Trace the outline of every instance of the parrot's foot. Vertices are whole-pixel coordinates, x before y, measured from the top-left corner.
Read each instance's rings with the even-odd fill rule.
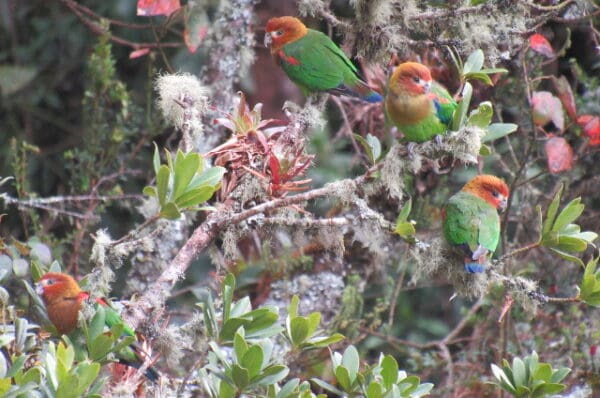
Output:
[[[477,263],[465,263],[464,268],[465,266],[465,270],[469,273],[483,273],[485,270],[485,265],[484,265]]]

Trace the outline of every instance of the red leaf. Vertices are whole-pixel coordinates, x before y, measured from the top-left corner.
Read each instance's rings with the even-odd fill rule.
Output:
[[[181,9],[180,0],[138,0],[137,5],[137,16],[152,16],[163,15],[167,16],[180,8]]]
[[[560,76],[558,79],[554,78],[552,79],[560,100],[567,113],[572,120],[575,120],[577,112],[576,111],[576,106],[574,96],[570,85],[568,81],[564,76]]]
[[[574,156],[572,148],[565,138],[553,136],[545,144],[545,150],[547,158],[547,163],[549,172],[555,174],[572,169],[573,163],[573,158]]]
[[[280,163],[276,156],[271,153],[269,155],[269,167],[271,172],[272,178],[272,183],[277,184],[281,183],[280,168]]]
[[[557,128],[562,132],[564,128],[564,118],[562,105],[560,100],[549,92],[545,91],[539,91],[532,94],[533,119],[535,124],[541,127],[552,121]]]
[[[144,48],[130,52],[129,59],[133,59],[144,56],[150,52],[150,49],[148,48]]]
[[[547,39],[542,35],[537,33],[530,36],[529,41],[530,47],[535,51],[543,55],[548,58],[553,58],[556,56],[554,51],[551,45]]]
[[[593,146],[600,145],[600,116],[594,116],[585,114],[587,115],[582,115],[577,118],[577,124],[582,128],[585,135],[590,138],[589,144]]]

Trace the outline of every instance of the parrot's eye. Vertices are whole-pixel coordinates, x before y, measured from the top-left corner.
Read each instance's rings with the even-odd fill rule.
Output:
[[[278,37],[282,35],[283,35],[283,31],[279,30],[275,31],[273,33],[274,36]]]
[[[45,282],[46,285],[52,285],[56,282],[52,279],[47,279]]]
[[[492,191],[492,196],[495,196],[493,197],[498,198],[500,194],[496,191]]]
[[[418,76],[414,76],[413,79],[413,80],[415,83],[419,83],[420,82],[420,78]]]

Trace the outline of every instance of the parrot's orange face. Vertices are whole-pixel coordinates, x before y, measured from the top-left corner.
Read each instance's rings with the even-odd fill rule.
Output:
[[[307,34],[307,28],[300,20],[294,17],[285,16],[283,17],[271,18],[267,23],[265,27],[266,35],[265,33],[264,43],[266,47],[270,47],[273,54],[282,48],[281,47],[302,37]]]
[[[82,292],[77,282],[69,275],[60,273],[46,273],[36,284],[36,291],[44,300],[47,305],[56,301],[69,297],[76,297]]]
[[[506,208],[509,195],[509,189],[505,182],[497,177],[490,175],[478,175],[467,183],[463,188],[463,190],[471,193],[483,199],[501,212],[505,210]]]
[[[390,88],[394,91],[398,90],[413,95],[420,95],[428,93],[430,90],[432,82],[432,77],[429,68],[417,62],[406,62],[397,66],[390,79]]]
[[[82,303],[90,294],[81,290],[77,282],[70,275],[59,273],[47,273],[41,277],[35,286],[36,291],[42,298],[46,307],[49,319],[61,334],[66,334],[73,330],[77,325],[79,308],[80,310]]]

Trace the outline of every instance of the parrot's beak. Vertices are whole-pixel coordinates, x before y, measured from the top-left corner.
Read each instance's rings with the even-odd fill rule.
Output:
[[[270,33],[268,32],[267,32],[264,37],[264,46],[266,47],[270,47],[272,42],[272,38]]]
[[[35,286],[35,292],[40,296],[42,296],[44,292],[44,288],[42,284],[38,283],[36,283]]]
[[[501,213],[505,211],[508,203],[506,198],[505,198],[501,200],[498,206],[498,208]]]
[[[425,93],[429,93],[431,89],[431,81],[424,81],[422,85],[423,88]]]

